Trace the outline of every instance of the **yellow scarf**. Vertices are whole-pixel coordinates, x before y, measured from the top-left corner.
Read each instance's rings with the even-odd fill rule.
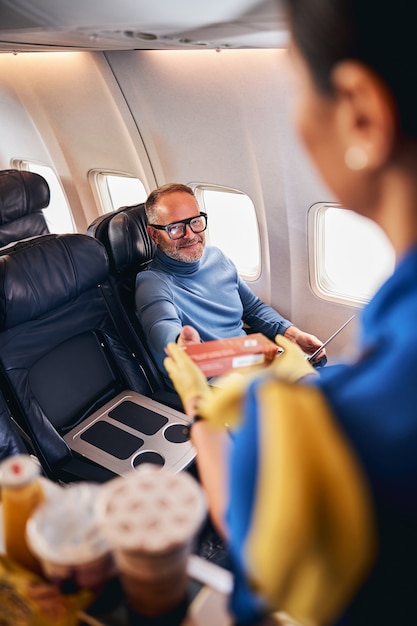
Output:
[[[257,385],[256,395],[259,442],[256,494],[251,525],[244,549],[248,580],[253,590],[267,601],[272,611],[284,611],[304,625],[313,626],[331,624],[349,603],[369,570],[375,553],[376,536],[371,501],[366,481],[357,458],[338,427],[328,406],[320,391],[316,387],[277,381],[275,377],[265,376]],[[198,409],[203,417],[214,423],[226,423],[235,428],[240,423],[243,411],[244,383],[238,380],[217,392]]]

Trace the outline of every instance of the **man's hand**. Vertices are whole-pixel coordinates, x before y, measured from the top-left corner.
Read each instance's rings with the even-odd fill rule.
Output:
[[[200,335],[196,329],[189,325],[184,325],[177,339],[176,343],[182,348],[188,345],[197,344],[201,342]]]
[[[212,392],[208,384],[206,377],[202,371],[178,344],[171,342],[166,347],[166,351],[168,356],[164,361],[164,365],[173,384],[177,392],[181,399],[185,413],[192,418],[197,412],[197,405],[199,401],[210,397]]]
[[[324,343],[315,336],[311,334],[305,332],[301,330],[294,326],[290,326],[284,333],[284,337],[285,337],[298,345],[304,353],[308,355],[313,353]],[[314,363],[320,361],[326,354],[325,348],[314,358]]]
[[[298,345],[284,336],[279,334],[274,338],[277,345],[283,348],[284,352],[277,356],[277,357],[271,366],[281,380],[289,382],[295,382],[306,376],[313,375],[317,376],[319,374],[306,359],[305,355]]]

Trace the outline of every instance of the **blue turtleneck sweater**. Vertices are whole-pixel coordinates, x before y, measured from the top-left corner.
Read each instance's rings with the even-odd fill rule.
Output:
[[[148,269],[137,274],[135,301],[137,315],[142,326],[150,348],[159,369],[171,387],[163,363],[167,343],[176,340],[184,325],[192,325],[199,333],[202,341],[233,337],[246,334],[242,325],[247,324],[253,332],[260,332],[273,340],[277,334],[283,334],[292,323],[285,319],[272,308],[257,297],[240,277],[234,264],[217,247],[207,246],[200,260],[193,262],[183,262],[172,259],[158,249]]]

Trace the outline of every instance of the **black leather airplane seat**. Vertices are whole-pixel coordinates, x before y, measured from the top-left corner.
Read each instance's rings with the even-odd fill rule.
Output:
[[[110,289],[104,296],[108,284],[109,270],[106,250],[100,242],[84,234],[47,235],[23,240],[0,251],[0,365],[3,377],[2,387],[16,422],[27,435],[46,474],[52,478],[66,481],[85,479],[103,481],[115,475],[113,471],[74,452],[64,439],[65,434],[125,389],[150,398],[153,394],[145,369],[132,354],[119,331],[124,322],[117,314],[118,307],[109,302],[112,297]]]
[[[138,351],[147,364],[147,369],[151,377],[151,383],[155,391],[159,390],[161,397],[161,401],[180,408],[181,404],[177,395],[166,389],[166,385],[148,349],[143,331],[135,312],[135,283],[137,273],[143,270],[152,259],[155,252],[155,245],[149,236],[147,230],[147,220],[143,204],[122,207],[113,213],[108,213],[97,218],[91,223],[87,230],[87,234],[97,239],[105,246],[109,258],[110,272],[110,280],[116,296],[120,301],[122,307],[126,314],[127,320],[132,332],[133,351]],[[166,396],[162,398],[164,388],[167,392]]]
[[[116,211],[99,216],[90,225],[87,230],[87,234],[100,240],[106,248],[109,257],[110,271],[121,276],[126,282],[130,277],[134,282],[137,272],[143,269],[152,260],[156,248],[147,231],[147,221],[144,203],[135,205],[121,207]]]
[[[49,230],[42,209],[48,207],[50,200],[50,190],[47,181],[40,175],[32,172],[9,169],[0,171],[0,247],[7,245],[12,242],[37,235],[47,234]]]

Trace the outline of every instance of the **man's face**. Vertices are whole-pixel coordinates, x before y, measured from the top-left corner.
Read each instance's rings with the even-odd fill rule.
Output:
[[[205,245],[205,232],[197,233],[192,232],[191,228],[187,224],[184,236],[179,239],[171,240],[165,230],[158,230],[148,225],[148,231],[152,239],[161,251],[171,258],[184,262],[191,262],[199,260],[203,253]],[[192,217],[197,217],[200,213],[200,209],[195,198],[186,192],[179,191],[167,194],[160,199],[155,207],[157,219],[154,219],[154,223],[163,226],[177,222]]]

